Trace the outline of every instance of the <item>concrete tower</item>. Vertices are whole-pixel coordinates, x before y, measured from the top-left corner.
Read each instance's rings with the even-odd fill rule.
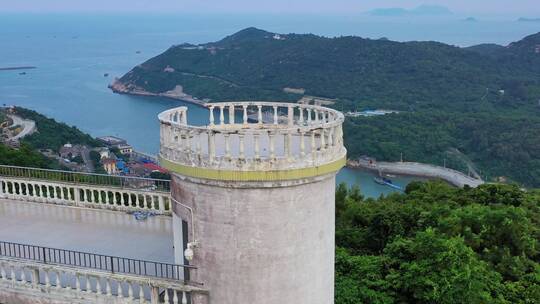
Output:
[[[192,126],[187,123],[187,107],[180,107],[160,113],[161,133],[160,163],[173,173],[172,181],[173,218],[175,233],[175,254],[177,263],[184,263],[184,249],[189,246],[188,255],[193,254],[191,264],[198,268],[191,273],[190,281],[202,282],[209,291],[209,299],[203,300],[216,304],[329,304],[334,302],[335,173],[345,164],[346,150],[343,145],[342,132],[343,115],[338,111],[313,105],[263,102],[230,102],[209,104],[209,120],[206,126]]]

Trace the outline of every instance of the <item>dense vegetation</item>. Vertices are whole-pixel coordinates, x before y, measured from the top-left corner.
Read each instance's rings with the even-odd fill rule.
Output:
[[[336,240],[338,248],[336,254],[336,304],[385,303],[538,303],[540,299],[540,192],[523,192],[517,186],[503,185],[483,185],[476,189],[457,189],[440,182],[423,183],[415,182],[408,186],[405,194],[375,199],[364,199],[356,188],[348,190],[343,184],[339,186],[336,193]]]
[[[24,144],[18,149],[13,149],[3,144],[0,144],[0,165],[7,165],[28,167],[47,168],[58,168],[59,166],[54,162],[33,149],[33,148],[25,144]]]
[[[350,119],[345,130],[346,144],[352,158],[365,154],[384,160],[397,160],[401,151],[406,159],[441,164],[446,157],[449,166],[459,169],[467,168],[465,159],[471,159],[485,177],[495,178],[501,176],[528,186],[540,186],[540,144],[538,139],[540,106],[540,54],[536,51],[540,43],[540,33],[525,38],[506,47],[488,44],[467,48],[460,48],[435,42],[399,42],[351,37],[326,38],[313,35],[288,34],[277,37],[265,31],[249,28],[217,42],[195,46],[186,44],[176,46],[136,67],[119,80],[127,85],[158,93],[170,90],[181,84],[186,92],[198,97],[217,100],[240,99],[271,99],[294,100],[302,96],[282,92],[284,88],[304,88],[305,94],[338,99],[336,108],[343,110],[374,108],[387,108],[403,111],[397,116]],[[463,153],[462,157],[448,156],[448,150]]]
[[[375,155],[382,159],[399,162],[402,152],[404,160],[413,161],[430,162],[441,166],[446,162],[447,166],[467,172],[468,168],[465,164],[469,159],[476,164],[480,175],[489,181],[496,177],[510,175],[513,180],[529,185],[537,186],[540,182],[540,118],[532,116],[510,115],[504,116],[493,113],[449,113],[435,110],[430,112],[394,114],[382,118],[360,118],[348,119],[345,124],[346,143],[350,155]]]
[[[155,93],[168,91],[181,83],[188,92],[202,98],[212,98],[220,100],[246,98],[281,97],[283,88],[304,88],[308,95],[336,98],[352,102],[351,106],[387,106],[402,110],[417,109],[444,104],[448,108],[462,109],[477,103],[489,87],[494,92],[503,89],[509,90],[510,96],[502,99],[514,99],[522,93],[517,87],[539,87],[540,56],[529,55],[529,62],[523,63],[519,57],[503,56],[496,58],[484,54],[477,49],[473,51],[434,42],[416,42],[402,43],[385,40],[372,40],[353,37],[326,38],[313,35],[281,35],[282,40],[273,39],[274,34],[251,28],[228,37],[218,42],[201,45],[200,48],[187,45],[176,46],[138,66],[121,78],[121,82],[133,84]],[[525,44],[531,47],[540,39],[540,35],[528,38]],[[172,68],[175,72],[165,72],[166,67]],[[521,51],[518,43],[513,49]]]
[[[84,133],[74,126],[68,126],[68,124],[56,122],[54,119],[48,118],[43,115],[28,109],[17,107],[16,110],[16,114],[26,119],[35,120],[38,131],[31,135],[24,138],[23,142],[36,149],[50,149],[57,152],[65,143],[78,144],[83,144],[92,147],[100,146],[99,142],[88,134]]]

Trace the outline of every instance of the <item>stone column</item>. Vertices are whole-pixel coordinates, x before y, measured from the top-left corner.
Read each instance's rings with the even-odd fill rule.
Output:
[[[258,110],[258,124],[263,124],[262,111],[262,106],[260,105],[257,106]]]
[[[248,124],[248,120],[247,109],[248,106],[247,105],[243,105],[243,124],[246,125]]]
[[[214,133],[210,130],[208,132],[208,141],[209,141],[208,145],[209,149],[208,148],[209,158],[210,162],[213,162],[215,158],[216,149],[215,148],[215,137]]]
[[[221,106],[219,107],[220,111],[220,125],[223,125],[225,123],[224,114],[224,106]]]
[[[235,107],[234,105],[230,105],[229,108],[229,124],[235,124]]]
[[[214,114],[213,109],[214,111],[214,106],[210,106],[209,109],[209,125],[212,126],[214,125]]]

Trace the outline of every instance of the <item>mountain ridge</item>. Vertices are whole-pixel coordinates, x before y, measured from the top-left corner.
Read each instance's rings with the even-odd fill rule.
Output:
[[[469,94],[481,94],[486,86],[503,90],[505,74],[526,78],[535,73],[540,73],[538,66],[529,63],[540,61],[540,56],[535,56],[535,42],[540,38],[540,32],[504,48],[492,45],[487,55],[480,47],[460,48],[436,42],[400,42],[368,39],[352,36],[330,38],[307,34],[277,34],[254,28],[248,28],[217,41],[194,46],[178,45],[136,67],[120,79],[120,83],[152,93],[159,94],[173,90],[179,84],[186,92],[201,99],[209,98],[213,100],[243,98],[255,98],[262,95],[272,99],[290,99],[295,97],[282,93],[283,87],[305,88],[306,94],[348,100],[354,103],[361,96],[366,99],[385,99],[389,97],[403,99],[400,109],[408,108],[420,93],[411,93],[420,82],[426,91],[418,102],[425,104],[441,93],[439,78],[468,80],[464,83],[455,81],[457,87],[463,86]],[[204,91],[186,74],[209,76],[237,84],[235,88],[224,82],[205,80],[215,91]],[[400,88],[387,87],[386,92],[381,95],[381,81],[387,83],[400,82]],[[452,98],[467,99],[463,94],[452,93],[447,96],[441,96],[442,101]],[[531,59],[524,64],[518,62],[524,50]],[[489,76],[478,79],[474,74],[480,71]],[[497,57],[505,56],[506,60],[499,62]],[[519,65],[519,70],[513,67]]]

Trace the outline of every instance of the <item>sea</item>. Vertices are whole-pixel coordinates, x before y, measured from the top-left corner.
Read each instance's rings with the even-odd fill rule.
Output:
[[[407,17],[373,17],[362,14],[342,16],[310,15],[240,15],[124,14],[14,14],[0,13],[0,67],[21,66],[37,66],[35,70],[26,70],[26,75],[21,75],[21,71],[0,71],[0,104],[21,106],[32,109],[62,122],[73,125],[94,136],[112,135],[124,138],[139,151],[156,154],[159,146],[159,128],[157,114],[163,110],[183,105],[188,107],[189,124],[204,124],[207,117],[206,110],[198,106],[164,98],[130,96],[111,93],[107,86],[115,77],[119,77],[135,66],[161,53],[171,46],[187,42],[196,44],[218,40],[239,30],[252,26],[278,33],[310,33],[329,37],[353,35],[373,39],[385,38],[398,41],[431,40],[459,46],[468,46],[483,43],[494,43],[505,45],[529,35],[540,31],[540,23],[530,22],[517,22],[515,17],[477,17],[475,21],[464,21],[465,16],[425,17],[412,19]],[[397,190],[374,183],[372,173],[345,168],[338,174],[337,181],[351,185],[358,184],[365,197],[376,197],[389,194]],[[409,177],[395,177],[394,183],[403,186],[418,178]]]

